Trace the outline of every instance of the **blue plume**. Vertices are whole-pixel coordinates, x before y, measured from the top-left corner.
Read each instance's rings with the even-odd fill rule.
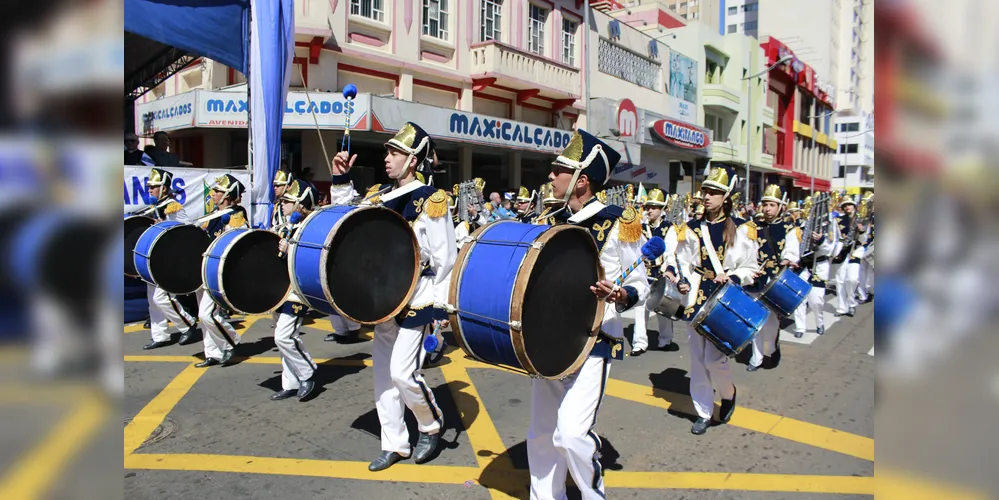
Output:
[[[358,88],[353,84],[348,84],[343,88],[342,95],[346,98],[352,99],[357,96]]]
[[[303,216],[300,212],[293,212],[289,218],[289,222],[293,224],[296,224],[302,221],[304,217]]]
[[[435,351],[439,345],[439,341],[435,335],[430,335],[424,339],[424,350],[429,353]]]
[[[228,225],[231,219],[231,218],[230,214],[226,213],[228,214],[223,214],[220,219],[223,225]]]
[[[643,257],[649,260],[656,260],[664,253],[666,248],[664,240],[660,237],[654,235],[641,249]]]

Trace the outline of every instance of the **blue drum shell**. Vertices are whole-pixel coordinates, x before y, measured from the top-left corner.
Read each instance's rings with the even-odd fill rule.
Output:
[[[188,294],[197,291],[202,285],[202,262],[204,253],[212,241],[209,235],[199,227],[176,221],[164,221],[155,224],[141,234],[137,242],[134,252],[134,263],[140,279],[156,286],[172,294]]]
[[[245,228],[238,228],[224,232],[215,239],[206,251],[202,266],[202,273],[203,285],[210,296],[217,304],[242,314],[248,314],[231,305],[225,296],[222,284],[222,258],[225,252],[237,238],[252,230]]]
[[[691,322],[696,331],[717,347],[722,352],[730,357],[735,356],[751,343],[768,318],[770,311],[734,283],[725,283],[704,305]]]
[[[603,273],[599,263],[599,253],[589,233],[582,229],[570,226],[531,225],[513,221],[500,221],[482,227],[473,234],[473,241],[465,245],[459,254],[452,276],[449,301],[457,310],[449,315],[456,339],[464,352],[483,362],[517,368],[543,378],[562,378],[574,372],[592,349],[596,331],[601,323],[604,309],[589,290],[589,286],[602,278]],[[584,250],[583,260],[573,261],[573,265],[583,262],[593,267],[592,271],[580,265],[574,277],[567,277],[567,288],[589,295],[590,303],[578,309],[568,306],[550,310],[552,318],[576,317],[578,325],[565,324],[565,342],[546,343],[551,332],[532,331],[529,322],[529,298],[533,284],[526,281],[535,274],[544,250],[532,252],[532,243],[544,243],[547,250],[558,252],[567,245]],[[561,231],[571,231],[578,240],[565,235],[558,241]],[[558,301],[562,297],[553,293],[549,300]],[[523,321],[519,329],[509,323]],[[555,265],[549,259],[546,265]]]
[[[785,268],[773,278],[760,295],[760,301],[772,311],[782,317],[788,317],[804,302],[812,288],[810,284],[795,273],[789,268]]]

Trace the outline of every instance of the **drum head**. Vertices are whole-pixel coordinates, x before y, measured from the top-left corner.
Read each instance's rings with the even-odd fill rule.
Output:
[[[154,223],[153,219],[143,216],[135,216],[124,219],[124,248],[125,252],[124,267],[124,275],[132,277],[138,277],[138,273],[134,265],[133,253],[137,243],[143,232]]]
[[[341,221],[331,244],[326,262],[325,279],[333,303],[346,316],[360,323],[378,323],[399,313],[408,302],[415,288],[417,277],[418,249],[412,228],[402,217],[385,207],[354,210]]]
[[[179,225],[166,230],[158,239],[152,248],[149,258],[149,268],[159,287],[172,294],[185,294],[195,292],[202,284],[201,272],[203,256],[211,241],[207,233],[198,227],[191,225]]]
[[[580,360],[590,342],[598,308],[603,306],[589,288],[601,278],[599,254],[590,234],[584,230],[567,227],[562,230],[549,231],[551,235],[538,255],[531,270],[522,305],[523,341],[527,357],[539,375],[543,377],[556,377],[562,375]]]
[[[222,285],[226,300],[238,311],[247,314],[255,314],[267,312],[280,305],[286,296],[290,286],[290,277],[286,261],[278,256],[277,248],[280,237],[271,231],[251,231],[237,239],[226,252],[222,272]]]
[[[80,312],[93,308],[96,301],[103,297],[99,292],[101,285],[100,267],[99,263],[107,248],[109,232],[107,226],[91,220],[82,220],[59,226],[39,250],[39,286],[54,297],[61,299],[62,303]]]

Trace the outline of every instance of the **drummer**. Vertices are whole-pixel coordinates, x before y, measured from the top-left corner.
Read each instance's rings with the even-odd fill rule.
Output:
[[[195,340],[197,320],[191,316],[173,296],[157,286],[147,283],[147,295],[149,301],[150,326],[152,342],[143,346],[143,350],[150,350],[166,346],[171,344],[171,335],[167,333],[168,321],[183,329],[178,341],[183,346]],[[150,216],[158,222],[165,221],[175,221],[187,223],[189,219],[184,207],[173,197],[172,185],[173,175],[170,171],[152,167],[146,185],[150,198],[154,200],[155,208]]]
[[[764,194],[761,200],[757,233],[758,237],[760,270],[755,274],[752,290],[758,294],[783,269],[787,267],[797,268],[799,259],[801,230],[795,226],[793,219],[784,216],[783,210],[786,200],[778,185],[770,184],[764,190]],[[771,368],[779,365],[781,355],[779,341],[780,318],[775,314],[770,314],[762,328],[753,339],[752,346],[753,353],[746,370],[753,372],[762,367],[765,359],[769,358]]]
[[[280,307],[275,329],[274,340],[282,360],[282,389],[271,395],[271,400],[282,400],[296,395],[300,401],[307,397],[313,390],[315,383],[313,376],[318,367],[306,350],[298,332],[309,310],[304,299],[292,288],[289,292],[287,301]],[[279,201],[284,219],[289,220],[294,212],[299,212],[303,217],[309,214],[317,201],[319,193],[314,186],[302,180],[293,180],[286,188]],[[302,222],[290,226],[277,246],[279,254],[286,257],[290,240]]]
[[[647,222],[643,223],[643,234],[646,240],[656,237],[664,238],[672,224],[663,217],[663,211],[666,206],[664,193],[659,189],[652,189],[648,194],[643,206],[648,218]],[[644,304],[639,306],[635,316],[632,356],[639,356],[647,351],[648,346],[647,321],[651,312]],[[659,335],[656,350],[675,351],[679,350],[679,346],[673,342],[673,321],[668,317],[657,315]],[[665,258],[661,257],[651,266],[646,266],[647,275],[650,287],[661,277]],[[655,303],[648,305],[654,307]]]
[[[805,302],[796,309],[794,314],[795,326],[794,336],[799,339],[804,335],[807,325],[807,308],[815,315],[816,335],[824,335],[824,313],[826,286],[830,275],[830,259],[839,241],[839,236],[833,225],[835,221],[831,213],[826,215],[828,219],[825,231],[821,231],[821,224],[812,232],[811,236],[814,243],[814,251],[801,259],[799,276],[807,280],[812,287]]]
[[[525,186],[520,186],[516,198],[515,208],[518,220],[529,224],[536,215],[532,209],[532,203],[534,198]]]
[[[605,302],[603,321],[598,340],[589,356],[577,372],[562,380],[532,379],[532,406],[527,442],[532,498],[566,498],[565,476],[568,471],[585,499],[604,498],[604,487],[598,455],[602,443],[594,428],[609,373],[612,358],[623,359],[623,327],[621,313],[640,303],[649,294],[644,265],[640,264],[619,287],[612,283],[623,271],[641,258],[641,216],[635,209],[604,205],[595,197],[595,192],[603,189],[620,157],[616,150],[579,128],[553,163],[550,176],[554,197],[560,200],[570,214],[568,223],[588,229],[600,251],[600,260],[607,279],[594,284],[590,290]]]
[[[219,306],[203,288],[198,290],[199,316],[205,335],[203,336],[205,361],[194,365],[198,367],[206,367],[218,365],[227,366],[231,363],[235,347],[241,340],[236,331],[221,315]],[[216,209],[213,213],[200,219],[201,226],[213,240],[225,231],[248,226],[245,209],[238,204],[246,187],[231,174],[223,174],[211,187],[211,197]]]
[[[421,369],[425,355],[423,341],[434,318],[434,305],[446,303],[446,298],[437,296],[435,292],[447,278],[456,260],[457,246],[445,190],[429,187],[416,179],[416,171],[433,149],[432,140],[424,130],[412,122],[408,122],[385,145],[384,168],[392,183],[377,184],[370,189],[361,204],[381,204],[398,213],[411,224],[419,244],[423,272],[407,309],[396,318],[375,325],[373,353],[376,408],[381,425],[381,454],[369,464],[369,471],[380,471],[412,455],[416,463],[423,463],[431,459],[436,449],[443,423],[443,417],[432,392],[424,380]],[[348,204],[356,195],[348,173],[358,157],[342,151],[334,158],[331,197],[334,204]],[[404,418],[407,407],[414,413],[420,433],[415,450],[411,450],[408,431]]]
[[[702,186],[704,214],[703,220],[694,220],[670,228],[665,239],[667,249],[676,247],[676,254],[666,253],[668,267],[664,277],[678,283],[675,271],[678,262],[685,277],[691,277],[695,272],[701,277],[696,290],[685,283],[678,285],[680,293],[697,293],[695,304],[684,311],[683,319],[687,322],[687,333],[691,350],[690,391],[697,417],[690,431],[696,435],[704,434],[711,423],[715,390],[721,399],[720,422],[729,422],[736,405],[736,388],[733,384],[727,356],[694,330],[689,323],[708,299],[724,284],[730,282],[744,286],[753,284],[753,277],[759,268],[757,257],[756,226],[751,222],[732,216],[733,206],[730,195],[739,181],[733,169],[714,166]],[[704,238],[712,243],[701,250]]]
[[[274,199],[276,202],[272,213],[271,226],[273,228],[280,226],[287,221],[286,217],[283,213],[282,207],[280,201],[283,196],[295,179],[291,172],[284,170],[280,170],[276,172],[273,182],[273,187]]]

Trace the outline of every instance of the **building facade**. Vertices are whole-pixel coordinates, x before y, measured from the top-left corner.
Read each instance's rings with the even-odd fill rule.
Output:
[[[861,194],[874,190],[874,128],[873,115],[867,114],[859,116],[839,116],[834,126],[835,136],[838,147],[834,162],[837,167],[832,183],[832,188],[854,194]]]

